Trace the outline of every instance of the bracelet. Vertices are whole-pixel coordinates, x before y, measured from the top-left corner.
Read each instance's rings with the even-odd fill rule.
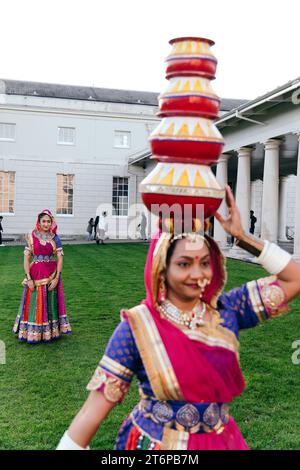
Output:
[[[242,239],[237,239],[235,243],[235,245],[243,249],[253,255],[257,257],[262,253],[264,246],[264,242],[261,240],[251,235],[245,233]]]
[[[287,252],[274,243],[268,242],[270,241],[265,241],[264,247],[260,255],[257,259],[257,262],[261,264],[270,274],[277,274],[281,272],[288,264],[292,258],[292,255]]]
[[[274,243],[267,241],[263,241],[253,236],[248,234],[244,234],[242,239],[239,239],[235,242],[236,246],[240,247],[252,254],[256,257],[255,261],[262,265],[270,274],[277,274],[281,272],[288,264],[292,257],[291,255]]]
[[[75,442],[72,439],[66,431],[62,437],[56,449],[57,450],[90,450],[89,446],[88,446],[85,448],[84,448],[80,446]]]
[[[31,275],[26,273],[26,277],[28,281],[32,280],[30,276]]]

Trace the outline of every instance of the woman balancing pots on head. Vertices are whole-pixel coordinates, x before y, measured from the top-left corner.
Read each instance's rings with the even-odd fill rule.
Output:
[[[165,204],[170,208],[175,204],[180,207],[191,206],[192,228],[176,232],[161,232],[151,241],[145,268],[146,299],[138,306],[121,312],[121,319],[89,384],[90,395],[59,443],[58,449],[86,449],[101,423],[116,404],[122,402],[134,375],[138,378],[141,399],[119,429],[115,447],[119,450],[127,449],[198,450],[244,449],[248,448],[235,422],[229,413],[229,403],[243,391],[245,384],[239,364],[239,330],[254,326],[283,312],[287,307],[287,302],[300,292],[300,266],[291,260],[291,256],[274,244],[248,237],[242,226],[239,212],[229,187],[221,189],[209,166],[218,156],[224,143],[211,122],[218,105],[206,82],[198,81],[198,76],[212,79],[216,63],[209,49],[212,41],[201,38],[180,38],[172,41],[173,51],[168,58],[167,75],[171,77],[178,76],[178,80],[161,100],[160,109],[171,121],[154,131],[151,138],[152,151],[159,163],[140,185],[144,203],[150,211],[159,215],[158,206]],[[272,276],[250,282],[229,292],[223,292],[226,276],[224,259],[216,242],[209,236],[197,232],[197,205],[204,207],[204,218],[214,215],[227,233],[237,238],[239,245],[251,251]],[[225,193],[230,216],[225,220],[217,211]],[[173,114],[182,108],[186,116]]]
[[[57,226],[51,212],[45,208],[38,216],[35,228],[31,234],[27,236],[27,241],[24,253],[24,267],[26,276],[23,282],[24,290],[19,312],[14,325],[13,330],[18,336],[19,340],[32,343],[48,342],[58,338],[63,334],[71,333],[71,327],[66,312],[61,276],[63,264],[63,253],[62,244],[60,239],[56,232]]]
[[[191,233],[174,234],[162,233],[151,241],[145,268],[146,299],[138,306],[121,312],[121,321],[111,337],[105,352],[87,388],[90,392],[89,397],[60,441],[58,449],[87,449],[92,438],[100,425],[115,405],[122,402],[134,375],[138,378],[141,399],[123,423],[118,433],[115,448],[119,450],[127,449],[198,450],[227,450],[249,449],[229,411],[229,403],[243,392],[245,384],[239,364],[239,330],[255,326],[264,321],[280,314],[287,309],[287,302],[300,293],[300,266],[292,260],[290,255],[275,244],[249,237],[242,227],[239,212],[229,187],[226,187],[226,199],[230,216],[224,220],[219,213],[214,214],[227,233],[235,237],[240,245],[256,255],[259,262],[272,276],[252,281],[228,292],[222,292],[226,276],[224,259],[216,242],[210,236]]]

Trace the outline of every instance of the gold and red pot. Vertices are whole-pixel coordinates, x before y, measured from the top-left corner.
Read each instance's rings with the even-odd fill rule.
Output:
[[[197,117],[175,117],[164,118],[156,129],[152,133],[150,137],[150,142],[153,158],[161,161],[194,163],[210,165],[217,162],[224,145],[224,141],[219,131],[212,121],[208,119]]]
[[[161,213],[161,206],[166,205],[170,207],[178,204],[184,214],[185,209],[189,204],[192,208],[192,217],[197,217],[197,205],[203,205],[204,209],[204,218],[210,217],[217,210],[221,203],[225,193],[217,181],[210,167],[203,165],[172,163],[158,163],[152,171],[140,184],[140,190],[143,201],[149,211],[159,216]]]
[[[159,106],[160,110],[158,115],[162,117],[171,116],[200,116],[213,119],[217,117],[220,107],[220,99],[215,93],[211,86],[210,80],[202,77],[173,77],[170,81],[166,91],[159,96]]]
[[[189,75],[206,77],[214,80],[217,64],[217,60],[209,48],[215,43],[207,38],[183,37],[170,40],[173,49],[166,59],[167,66],[166,71],[166,78],[168,79],[177,76],[187,76]]]

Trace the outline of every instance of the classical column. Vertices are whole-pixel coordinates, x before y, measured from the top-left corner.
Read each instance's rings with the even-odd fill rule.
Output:
[[[287,176],[283,176],[285,177],[280,177],[279,198],[279,216],[278,237],[279,241],[287,241],[286,234],[286,224],[287,226],[286,219],[287,210],[288,190],[288,185],[289,177]]]
[[[256,236],[260,236],[261,212],[262,189],[263,184],[262,180],[258,179],[251,181],[251,199],[250,210],[254,210],[254,216],[255,216],[257,220],[255,224],[255,228],[254,235]]]
[[[247,147],[243,147],[238,150],[238,168],[237,173],[236,198],[236,202],[240,212],[241,216],[241,220],[245,231],[248,232],[250,223],[250,163],[252,148]]]
[[[295,220],[294,243],[294,255],[293,257],[298,261],[300,261],[300,132],[298,135],[298,154],[296,182],[296,197]]]
[[[277,243],[278,229],[278,219],[279,179],[279,147],[282,141],[274,139],[270,139],[265,144],[264,168],[263,183],[262,212],[261,235],[262,239],[265,239]]]
[[[230,155],[222,154],[219,159],[217,166],[216,174],[216,178],[221,187],[224,188],[228,183],[228,160],[230,157]],[[214,219],[214,239],[219,242],[222,248],[226,248],[227,244],[227,234],[217,220],[218,219]],[[221,205],[217,211],[225,218],[227,217],[228,213],[226,203],[224,199]]]

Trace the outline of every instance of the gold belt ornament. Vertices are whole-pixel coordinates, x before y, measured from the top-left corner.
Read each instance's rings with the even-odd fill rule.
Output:
[[[209,403],[206,407],[203,412],[204,404],[195,404],[187,403],[179,407],[177,406],[172,407],[170,403],[166,401],[156,401],[149,399],[142,399],[139,404],[139,409],[143,414],[145,418],[149,418],[155,423],[181,431],[185,431],[190,433],[205,432],[205,433],[214,432],[220,434],[229,420],[229,408],[227,404]]]

